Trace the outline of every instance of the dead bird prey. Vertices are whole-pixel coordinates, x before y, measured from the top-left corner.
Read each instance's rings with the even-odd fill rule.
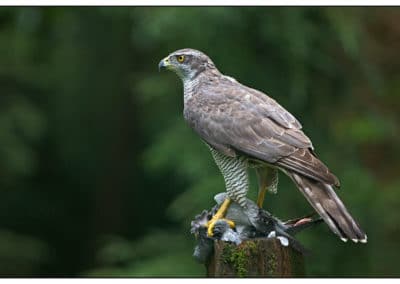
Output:
[[[196,260],[205,264],[213,252],[214,244],[214,240],[220,240],[238,245],[247,240],[258,238],[277,238],[284,247],[290,246],[304,255],[311,253],[299,243],[294,237],[295,234],[305,229],[313,226],[322,222],[321,218],[315,219],[310,216],[306,216],[286,221],[282,221],[263,209],[258,207],[259,206],[246,197],[246,209],[233,201],[231,205],[227,210],[226,217],[235,222],[235,229],[230,228],[229,224],[223,219],[218,220],[213,228],[213,237],[209,237],[205,226],[222,204],[226,197],[226,193],[219,193],[214,198],[217,204],[209,211],[205,210],[194,219],[191,223],[191,233],[196,236],[197,243],[193,255]]]

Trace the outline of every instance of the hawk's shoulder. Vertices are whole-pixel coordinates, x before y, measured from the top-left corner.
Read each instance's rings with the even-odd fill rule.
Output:
[[[243,85],[230,77],[222,76],[218,78],[204,79],[196,89],[196,93],[185,104],[185,117],[191,127],[210,144],[221,144],[243,152],[250,152],[254,155],[262,156],[269,161],[274,161],[295,151],[295,148],[313,148],[310,139],[302,132],[300,123],[287,111],[274,100],[261,92]]]

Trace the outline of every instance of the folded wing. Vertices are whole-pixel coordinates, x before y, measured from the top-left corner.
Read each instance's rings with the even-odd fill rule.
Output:
[[[332,185],[339,186],[339,181],[315,155],[311,141],[303,132],[301,124],[287,111],[274,100],[259,91],[246,87],[236,82],[227,82],[216,88],[211,86],[202,89],[195,102],[198,112],[189,114],[189,122],[205,141],[214,147],[228,155],[232,156],[239,152],[253,158],[282,168],[291,170],[308,177]]]

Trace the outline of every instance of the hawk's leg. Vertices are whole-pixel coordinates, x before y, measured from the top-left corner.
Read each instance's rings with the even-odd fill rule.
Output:
[[[212,218],[207,224],[207,233],[209,236],[213,236],[213,231],[215,224],[217,221],[222,219],[226,221],[230,226],[231,228],[235,227],[235,225],[233,221],[226,219],[224,219],[224,217],[229,206],[231,202],[230,198],[226,198],[218,210]]]
[[[242,157],[231,157],[226,155],[211,147],[210,149],[215,161],[221,172],[224,178],[228,197],[223,203],[218,211],[208,223],[208,235],[212,237],[213,228],[216,221],[224,217],[226,212],[228,209],[231,201],[238,203],[241,207],[246,207],[246,196],[249,186],[247,168],[248,166],[246,158]],[[233,228],[234,224],[232,221],[226,220]]]
[[[275,169],[274,169],[267,166],[263,167],[258,167],[256,168],[256,172],[258,180],[259,188],[257,201],[257,205],[261,208],[262,208],[265,197],[265,194],[267,190],[273,193],[277,193],[278,177],[278,171]]]
[[[257,203],[258,207],[262,208],[263,207],[263,203],[265,199],[265,194],[267,190],[267,187],[263,188],[260,187],[258,193]]]

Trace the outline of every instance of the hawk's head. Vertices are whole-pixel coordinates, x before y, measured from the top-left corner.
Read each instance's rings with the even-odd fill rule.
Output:
[[[216,69],[213,63],[209,57],[200,51],[192,49],[187,49],[178,50],[172,53],[165,58],[160,61],[159,65],[159,69],[166,69],[174,71],[184,81],[193,79],[202,72],[208,69]]]

